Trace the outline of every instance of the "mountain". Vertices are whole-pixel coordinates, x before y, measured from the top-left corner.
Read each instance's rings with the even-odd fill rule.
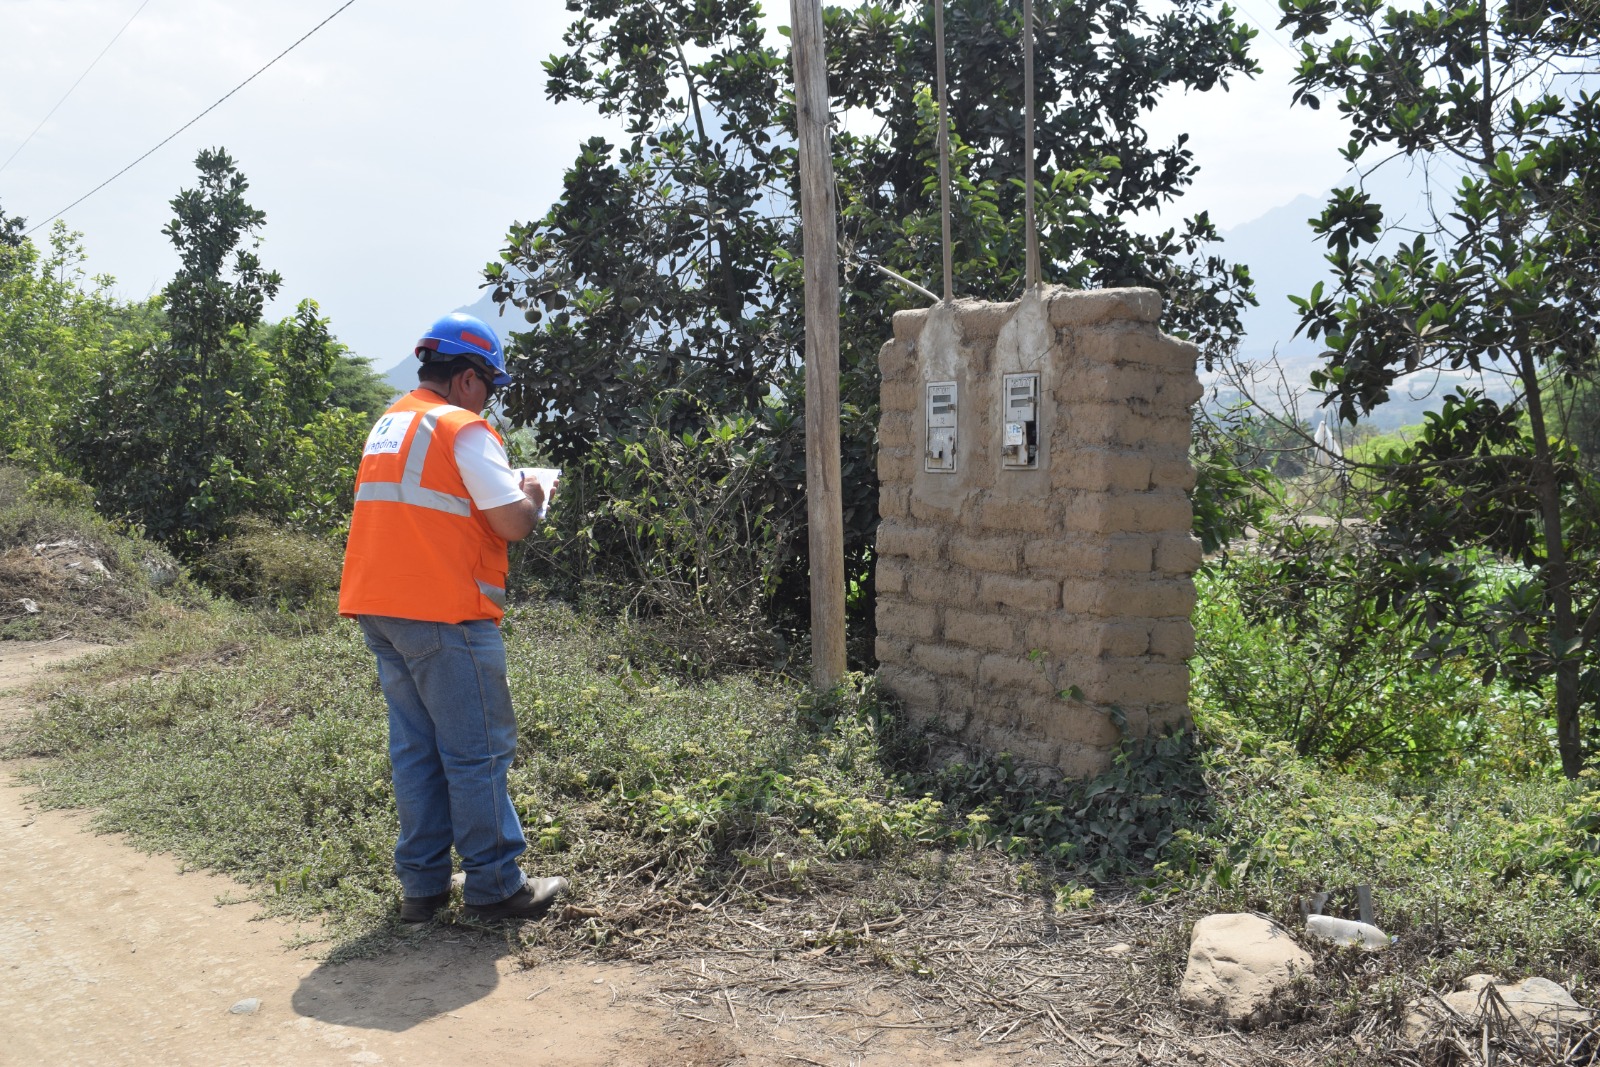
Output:
[[[1245,333],[1237,359],[1249,369],[1245,389],[1260,403],[1283,409],[1294,408],[1300,417],[1314,424],[1320,416],[1320,395],[1309,395],[1311,372],[1321,366],[1323,345],[1295,335],[1300,315],[1288,297],[1308,295],[1319,281],[1331,281],[1324,243],[1313,232],[1309,221],[1321,213],[1325,200],[1303,195],[1248,222],[1222,232],[1222,254],[1231,261],[1249,265],[1259,304],[1240,315]],[[1385,236],[1376,251],[1390,253],[1411,233],[1411,225],[1426,213],[1428,188],[1439,194],[1450,175],[1427,176],[1394,163],[1362,182],[1353,172],[1340,186],[1361,184],[1384,209]],[[1378,407],[1366,421],[1382,430],[1418,422],[1426,410],[1438,410],[1446,393],[1466,385],[1482,388],[1489,396],[1503,400],[1513,395],[1513,387],[1500,379],[1475,380],[1468,374],[1422,372],[1399,379],[1389,401]],[[1208,403],[1227,405],[1240,397],[1237,385],[1218,372],[1202,376],[1209,392]]]

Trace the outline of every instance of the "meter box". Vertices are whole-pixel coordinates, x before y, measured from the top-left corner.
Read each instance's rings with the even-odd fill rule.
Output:
[[[925,470],[931,472],[954,472],[956,468],[957,418],[957,383],[953,381],[928,383],[926,395],[926,435]]]
[[[1039,464],[1040,439],[1038,413],[1039,373],[1018,373],[1003,375],[1001,399],[1002,404],[1001,421],[1003,430],[1001,454],[1003,468],[1013,470],[1037,469]]]

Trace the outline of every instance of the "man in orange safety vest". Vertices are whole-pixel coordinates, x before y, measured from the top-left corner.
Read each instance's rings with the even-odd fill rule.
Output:
[[[498,623],[504,614],[509,542],[523,539],[537,524],[548,488],[511,470],[502,439],[482,415],[496,390],[510,383],[499,338],[486,323],[458,312],[437,320],[417,343],[419,386],[395,402],[368,433],[356,481],[355,501],[340,591],[339,612],[356,619],[374,656],[388,708],[391,769],[400,825],[394,865],[402,887],[401,920],[424,923],[449,902],[453,847],[462,860],[465,916],[483,921],[538,918],[568,889],[564,877],[528,878],[517,863],[527,844],[506,784],[518,740]]]

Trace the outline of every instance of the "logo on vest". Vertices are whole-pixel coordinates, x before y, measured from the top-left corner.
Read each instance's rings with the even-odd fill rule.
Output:
[[[395,454],[399,453],[411,424],[415,419],[416,412],[398,412],[386,414],[379,419],[367,436],[363,454],[370,455]]]

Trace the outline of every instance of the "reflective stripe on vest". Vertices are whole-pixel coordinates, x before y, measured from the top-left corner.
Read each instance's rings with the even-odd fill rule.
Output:
[[[462,516],[471,515],[471,499],[422,487],[421,482],[427,456],[439,419],[438,411],[430,411],[423,414],[412,441],[400,482],[369,481],[359,485],[355,497],[356,502],[371,501],[403,503]]]
[[[479,580],[476,584],[480,591],[495,604],[503,610],[506,606],[506,594],[504,589]]]

